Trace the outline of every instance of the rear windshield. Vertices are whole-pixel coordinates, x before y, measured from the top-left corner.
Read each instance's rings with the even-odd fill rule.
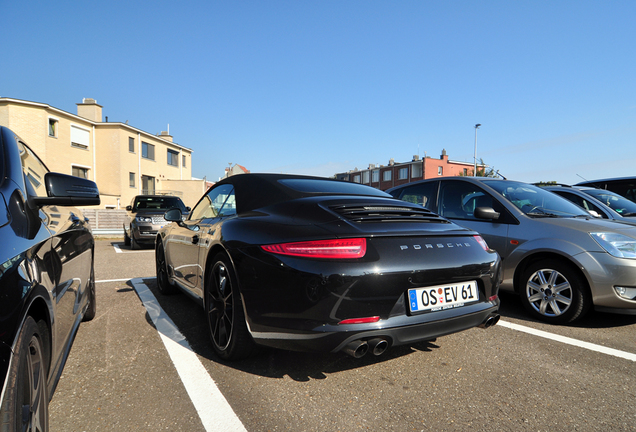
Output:
[[[362,195],[384,197],[391,197],[391,195],[374,188],[360,184],[341,181],[314,179],[280,179],[280,184],[302,193],[331,194]]]
[[[180,198],[176,197],[137,197],[133,209],[134,211],[147,209],[152,210],[167,210],[173,208],[179,208],[183,212],[185,212],[185,207],[183,203]]]

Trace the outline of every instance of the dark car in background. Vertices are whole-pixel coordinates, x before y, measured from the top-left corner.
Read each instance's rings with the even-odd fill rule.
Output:
[[[620,178],[611,178],[580,182],[575,185],[577,186],[585,186],[612,191],[632,201],[636,202],[636,177],[624,177]]]
[[[461,227],[417,205],[396,201],[388,194],[367,186],[323,178],[272,174],[243,174],[227,178],[217,183],[202,197],[184,222],[180,208],[169,210],[164,217],[172,223],[160,230],[156,240],[156,271],[159,290],[166,295],[180,288],[204,308],[213,349],[222,359],[235,359],[251,355],[257,345],[300,351],[344,352],[358,358],[369,352],[378,355],[391,346],[411,344],[479,326],[488,327],[498,322],[500,258],[476,232]]]
[[[87,220],[75,206],[100,204],[98,188],[91,180],[50,172],[38,157],[19,137],[6,127],[0,127],[0,253],[0,407],[0,431],[48,431],[48,405],[60,377],[81,320],[91,320],[96,314],[96,302],[93,270],[94,254],[94,240]]]
[[[607,312],[636,314],[636,227],[596,218],[577,205],[553,193],[536,186],[516,181],[479,177],[447,177],[410,183],[387,191],[398,199],[418,203],[461,225],[480,233],[491,247],[499,252],[502,258],[503,276],[502,289],[515,291],[520,295],[523,305],[534,317],[550,323],[567,323],[582,317],[591,308]]]
[[[616,193],[606,190],[583,186],[553,185],[555,186],[543,186],[543,188],[567,199],[583,208],[595,216],[605,219],[636,225],[636,203]]]
[[[173,208],[178,208],[183,214],[187,214],[190,210],[179,197],[170,195],[138,195],[133,198],[130,204],[126,207],[127,213],[127,219],[123,226],[124,230],[124,242],[126,246],[131,246],[132,249],[139,249],[141,245],[154,245],[155,240],[158,230],[167,224],[163,216],[166,211]]]

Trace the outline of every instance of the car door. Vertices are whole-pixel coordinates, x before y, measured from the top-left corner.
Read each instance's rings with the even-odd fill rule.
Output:
[[[503,259],[509,254],[508,246],[509,226],[515,220],[497,199],[487,191],[478,185],[471,182],[454,180],[440,181],[439,195],[437,206],[437,212],[442,216],[455,222],[460,225],[480,233],[490,247],[496,250]],[[499,213],[499,218],[495,220],[487,219],[481,219],[475,216],[475,210],[479,207],[490,207]]]
[[[60,351],[69,344],[72,331],[78,320],[82,305],[86,303],[87,287],[91,276],[93,241],[85,219],[76,208],[53,205],[51,206],[42,206],[39,212],[40,219],[46,226],[51,236],[50,240],[40,251],[49,268],[48,272],[52,283],[52,297],[55,309],[53,327],[54,334],[53,358],[62,358]],[[47,196],[44,179],[48,170],[36,155],[24,143],[18,142],[28,196],[37,197]],[[58,365],[52,364],[53,369]]]
[[[197,296],[202,297],[202,287],[201,278],[203,277],[202,270],[204,263],[200,262],[201,248],[205,249],[209,243],[209,238],[214,232],[213,226],[218,222],[223,206],[229,195],[233,193],[233,186],[229,184],[224,184],[213,188],[204,195],[190,213],[190,217],[180,226],[174,225],[171,229],[167,241],[166,254],[168,261],[173,267],[174,277],[182,286]]]

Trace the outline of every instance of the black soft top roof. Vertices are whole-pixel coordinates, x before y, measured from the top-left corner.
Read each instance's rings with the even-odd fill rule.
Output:
[[[326,195],[335,196],[350,195],[392,198],[389,194],[365,185],[320,177],[284,174],[271,174],[247,173],[229,177],[216,183],[213,188],[225,184],[234,184],[236,198],[237,213],[244,213],[277,203],[305,197]]]

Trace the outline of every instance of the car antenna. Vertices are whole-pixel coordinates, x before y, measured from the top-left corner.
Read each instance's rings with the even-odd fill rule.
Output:
[[[585,181],[589,181],[589,180],[578,174],[576,174],[577,176],[581,178]]]
[[[497,173],[495,174],[501,176],[503,180],[507,180],[507,178],[503,175],[499,173],[499,170],[498,170],[494,173]]]

